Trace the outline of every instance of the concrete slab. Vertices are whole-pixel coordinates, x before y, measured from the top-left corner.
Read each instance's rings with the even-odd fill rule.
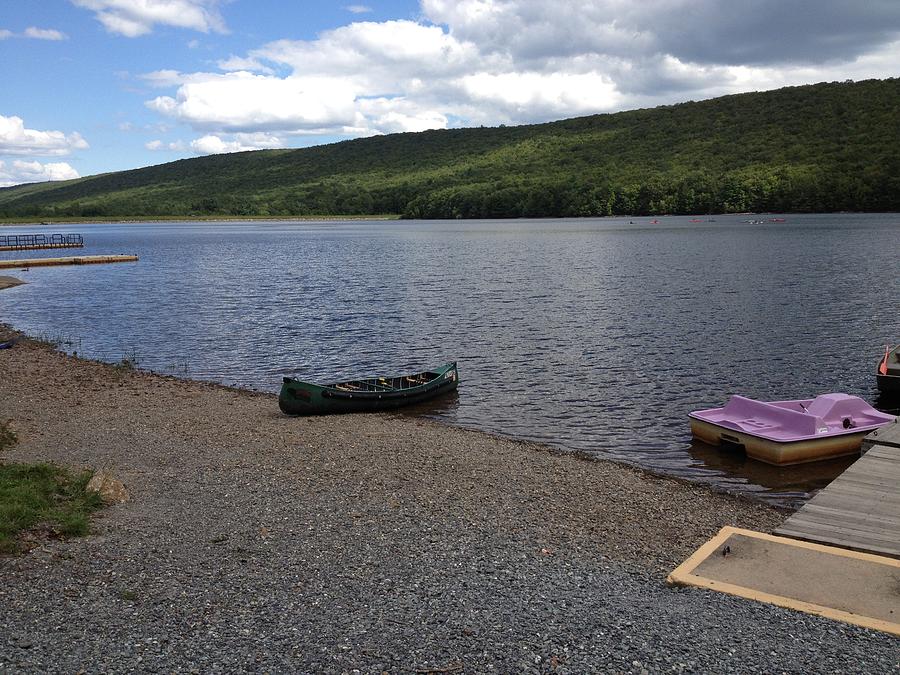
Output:
[[[668,583],[706,588],[900,635],[900,560],[730,527],[725,527],[669,575]]]

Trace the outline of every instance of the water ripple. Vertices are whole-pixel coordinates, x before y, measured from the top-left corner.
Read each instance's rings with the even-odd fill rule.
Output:
[[[65,337],[80,354],[110,361],[135,357],[144,368],[276,392],[282,375],[322,380],[422,368],[456,358],[463,377],[458,397],[415,410],[466,427],[550,443],[782,502],[804,498],[844,469],[845,461],[795,469],[776,469],[691,443],[686,417],[689,410],[723,404],[733,392],[764,399],[805,397],[828,391],[843,391],[875,400],[873,369],[884,343],[900,341],[900,317],[887,299],[900,296],[900,275],[896,275],[898,216],[891,214],[790,216],[784,225],[747,225],[741,217],[717,217],[717,223],[689,224],[689,218],[668,218],[658,226],[617,219],[590,220],[82,225],[53,230],[83,232],[87,243],[84,253],[138,253],[139,264],[32,269],[19,275],[31,283],[0,293],[0,318],[34,334]]]

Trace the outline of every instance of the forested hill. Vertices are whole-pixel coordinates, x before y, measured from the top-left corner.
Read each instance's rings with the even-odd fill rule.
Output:
[[[900,211],[900,79],[810,85],[529,126],[441,130],[374,137],[303,149],[259,151],[210,156],[62,182],[26,185],[0,190],[0,217],[144,217],[224,215],[271,216],[398,214],[415,218],[557,216],[768,211]]]

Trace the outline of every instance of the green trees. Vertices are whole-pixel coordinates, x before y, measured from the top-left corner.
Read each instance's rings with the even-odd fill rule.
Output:
[[[257,151],[207,157],[63,182],[0,189],[0,217],[281,216],[400,214],[408,218],[478,218],[633,215],[768,211],[900,211],[900,125],[896,125],[896,110],[900,109],[900,79],[810,85],[608,115],[598,115],[530,126],[441,130],[376,137],[296,150]]]

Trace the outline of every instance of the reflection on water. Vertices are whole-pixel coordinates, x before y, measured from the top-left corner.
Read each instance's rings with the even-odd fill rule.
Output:
[[[806,467],[785,483],[773,468],[731,463],[692,451],[687,412],[723,405],[734,392],[763,400],[805,398],[837,390],[875,400],[874,368],[885,344],[900,340],[900,313],[885,299],[900,297],[900,275],[896,274],[897,215],[788,215],[786,224],[748,224],[745,217],[718,216],[715,222],[692,223],[690,218],[483,221],[286,223],[171,223],[71,226],[86,237],[84,253],[138,253],[140,263],[84,267],[37,268],[17,274],[30,283],[0,293],[0,318],[32,334],[69,338],[79,354],[111,361],[132,357],[144,368],[276,392],[284,374],[317,381],[416,371],[457,359],[462,377],[457,397],[414,412],[459,425],[548,443],[777,500],[803,498],[827,480]],[[10,228],[12,234],[36,229]]]
[[[457,409],[459,405],[459,394],[458,390],[453,390],[434,399],[426,400],[413,405],[408,406],[391,411],[391,414],[402,416],[414,417],[419,416],[444,417],[453,414]]]
[[[687,449],[688,454],[695,460],[697,471],[709,472],[707,479],[720,485],[727,483],[730,488],[768,492],[770,500],[785,506],[794,506],[805,500],[810,493],[826,486],[854,462],[858,455],[799,465],[780,467],[771,465],[749,458],[741,447],[727,445],[712,446],[694,438]]]
[[[900,415],[900,393],[892,393],[886,394],[879,391],[872,404],[872,405],[883,412],[895,415]]]

